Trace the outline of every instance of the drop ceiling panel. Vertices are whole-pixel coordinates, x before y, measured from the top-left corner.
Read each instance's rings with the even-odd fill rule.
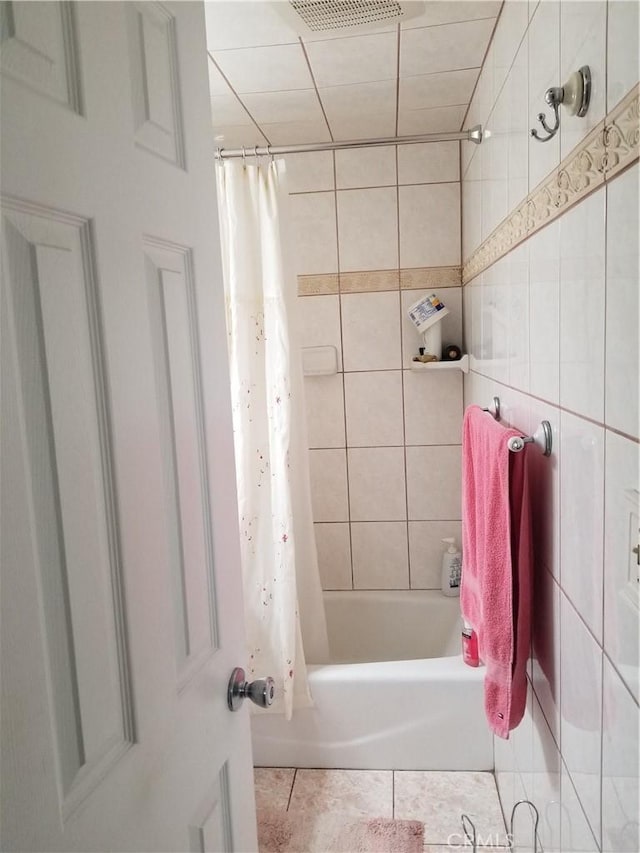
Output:
[[[323,118],[322,111],[315,90],[309,90],[287,91],[247,94],[241,98],[255,120],[259,123],[308,122],[312,121],[321,122]]]
[[[344,38],[313,42],[305,45],[317,87],[323,87],[359,83],[380,80],[395,79],[397,71],[398,37],[396,31],[348,38]]]
[[[494,19],[482,19],[477,21],[473,21],[407,30],[402,34],[400,57],[400,73],[402,77],[468,68],[476,68],[481,66],[494,25]]]
[[[460,130],[467,107],[467,105],[458,106],[440,107],[432,109],[424,109],[399,112],[398,135],[410,135],[440,132],[456,132]]]
[[[317,122],[299,122],[267,123],[260,125],[272,145],[301,144],[317,142],[325,142],[332,141],[325,121]]]
[[[232,93],[227,95],[213,96],[211,99],[211,107],[212,117],[214,125],[239,125],[251,123],[251,119],[242,103]]]
[[[333,137],[337,140],[353,140],[391,137],[395,136],[395,114],[385,115],[367,115],[344,117],[330,121]]]
[[[495,18],[500,10],[502,0],[455,0],[447,2],[440,0],[428,0],[425,5],[425,9],[423,13],[402,23],[402,30],[484,18]]]
[[[326,113],[330,123],[339,118],[347,118],[364,115],[374,117],[381,114],[395,114],[396,106],[396,80],[388,80],[324,88],[320,88],[319,93]]]
[[[214,124],[213,130],[214,138],[214,145],[217,147],[234,148],[247,147],[247,150],[256,145],[263,146],[267,145],[267,140],[263,134],[253,124],[231,125],[218,126]]]
[[[452,105],[468,104],[470,100],[480,69],[472,69],[403,78],[400,81],[400,110],[421,109]]]
[[[337,37],[319,33],[303,40],[269,0],[207,0],[206,9],[209,76],[215,134],[225,138],[215,143],[230,147],[311,142],[402,135],[460,129],[501,5],[500,0],[442,0],[427,2],[422,14],[399,25],[385,25],[373,31],[354,33],[350,27]]]
[[[272,4],[263,0],[214,0],[209,0],[205,5],[207,45],[211,51],[258,46],[297,43],[299,38],[291,26],[275,11]]]
[[[238,94],[313,88],[313,84],[301,45],[297,44],[258,47],[213,52],[213,56],[217,64]]]

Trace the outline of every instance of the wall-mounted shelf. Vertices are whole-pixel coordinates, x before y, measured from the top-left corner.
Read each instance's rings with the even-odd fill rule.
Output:
[[[459,359],[454,361],[424,362],[412,362],[410,370],[427,372],[431,371],[454,370],[460,370],[465,374],[469,372],[469,355],[464,355]]]

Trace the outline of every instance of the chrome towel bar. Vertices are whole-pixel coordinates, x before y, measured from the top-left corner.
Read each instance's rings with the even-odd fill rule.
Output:
[[[532,436],[513,436],[508,441],[508,447],[511,452],[519,452],[523,450],[527,444],[534,444],[539,447],[544,456],[550,456],[552,451],[552,430],[549,420],[543,420],[538,427]],[[496,420],[500,421],[501,411],[501,406],[499,397],[495,396],[490,407],[483,407],[483,411],[488,412]]]
[[[500,400],[498,396],[494,396],[491,406],[482,408],[484,409],[482,410],[492,415],[494,419],[499,421],[501,413],[500,410]]]
[[[544,419],[535,431],[533,436],[523,436],[519,437],[515,436],[508,440],[508,446],[510,451],[515,452],[519,452],[523,450],[526,444],[531,443],[536,444],[542,452],[544,456],[550,456],[552,449],[552,432],[550,422]]]

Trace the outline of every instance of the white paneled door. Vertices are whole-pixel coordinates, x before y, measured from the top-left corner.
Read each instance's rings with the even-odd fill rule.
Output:
[[[3,2],[1,6],[2,156],[2,625],[2,849],[30,851],[254,851],[256,841],[247,708],[232,715],[226,705],[227,681],[234,666],[243,664],[242,603],[222,280],[219,253],[202,2]]]

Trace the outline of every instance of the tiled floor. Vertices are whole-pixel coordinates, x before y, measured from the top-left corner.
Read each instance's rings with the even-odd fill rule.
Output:
[[[468,813],[476,826],[479,849],[490,852],[492,844],[503,849],[507,844],[506,833],[493,774],[481,772],[438,772],[292,769],[288,768],[255,768],[256,799],[258,808],[282,809],[292,812],[340,813],[350,817],[381,817],[422,821],[425,827],[425,853],[438,853],[463,849],[460,818],[462,813]]]

